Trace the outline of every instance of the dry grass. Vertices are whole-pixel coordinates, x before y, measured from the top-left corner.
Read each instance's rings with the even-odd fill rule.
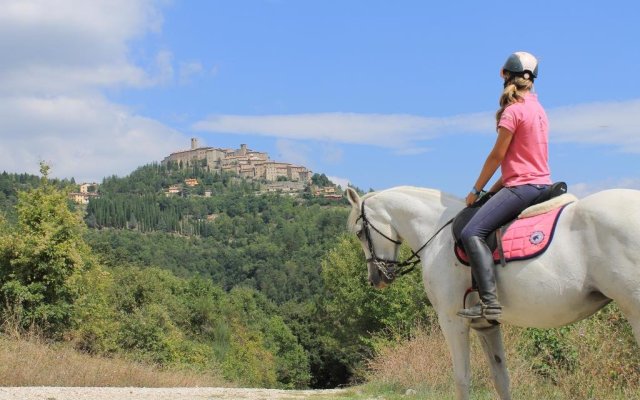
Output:
[[[503,337],[507,352],[507,359],[514,399],[640,399],[640,350],[632,339],[627,325],[618,320],[619,312],[608,310],[595,319],[580,322],[574,326],[563,340],[573,349],[576,362],[574,368],[567,370],[559,369],[552,380],[534,372],[534,360],[523,355],[522,348],[529,344],[522,328],[503,326]],[[454,390],[450,356],[441,331],[436,327],[419,329],[411,339],[395,345],[382,346],[377,356],[369,364],[371,382],[396,387],[401,391],[409,388],[438,393],[452,394]],[[489,393],[494,393],[487,365],[476,335],[472,334],[472,346],[471,361],[473,381],[473,392],[485,396]]]
[[[151,366],[116,358],[98,358],[79,353],[75,350],[59,346],[49,346],[35,340],[15,339],[0,336],[0,386],[42,386],[119,387],[199,387],[228,386],[219,375],[214,372],[207,374],[185,371],[167,371]]]
[[[445,390],[453,387],[452,371],[450,355],[439,327],[433,326],[425,329],[417,329],[411,339],[397,345],[382,348],[377,356],[369,362],[370,376],[378,383],[387,384],[407,388],[416,388],[428,383],[429,388],[436,391]],[[475,340],[472,344],[471,363],[474,380],[477,384],[486,385],[489,379],[488,371],[479,367],[483,361],[480,346]]]

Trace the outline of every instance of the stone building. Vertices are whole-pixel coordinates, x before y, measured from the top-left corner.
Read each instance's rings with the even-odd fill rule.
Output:
[[[188,178],[186,179],[185,180],[185,184],[190,187],[194,187],[198,185],[198,183],[197,179],[193,178]]]
[[[233,150],[208,147],[200,147],[197,138],[191,138],[191,148],[188,150],[176,152],[164,158],[161,164],[165,165],[170,162],[174,162],[183,167],[187,167],[192,165],[198,161],[206,161],[205,166],[209,172],[210,171],[220,170],[221,162],[227,154],[233,152]]]
[[[312,173],[306,167],[293,165],[288,163],[272,161],[267,153],[255,151],[248,148],[246,144],[241,144],[239,149],[234,150],[209,147],[200,147],[197,139],[191,138],[191,150],[172,153],[162,161],[163,166],[172,161],[185,168],[199,162],[203,162],[205,168],[209,171],[220,171],[231,172],[248,179],[262,180],[273,182],[281,178],[292,181],[310,182]]]
[[[92,183],[83,183],[79,185],[79,189],[80,193],[93,193],[97,192],[97,189],[99,185],[99,184],[94,182]]]
[[[98,197],[97,189],[99,185],[96,183],[83,183],[79,185],[79,192],[73,192],[69,193],[69,198],[77,204],[81,204],[85,205],[88,204],[90,199]]]

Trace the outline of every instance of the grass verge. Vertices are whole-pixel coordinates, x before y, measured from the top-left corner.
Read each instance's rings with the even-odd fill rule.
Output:
[[[29,340],[0,337],[0,386],[38,386],[121,387],[217,387],[230,386],[214,371],[208,374],[189,371],[161,369],[154,366],[134,362],[118,358],[105,358],[86,355],[60,345],[47,345],[34,339]]]
[[[615,305],[610,305],[591,318],[563,328],[547,330],[527,329],[503,325],[503,338],[507,355],[507,364],[510,374],[512,395],[514,399],[527,399],[569,400],[580,399],[616,400],[640,400],[640,349],[635,341],[629,325]],[[408,399],[412,397],[423,399],[453,399],[455,390],[452,375],[451,359],[442,333],[437,326],[416,329],[411,338],[395,342],[383,341],[377,346],[377,355],[369,364],[367,379],[369,383],[357,389],[353,398]],[[471,399],[493,399],[496,395],[478,338],[472,332],[471,353],[472,385]]]

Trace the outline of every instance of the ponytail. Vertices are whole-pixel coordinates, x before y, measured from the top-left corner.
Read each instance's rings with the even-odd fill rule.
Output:
[[[523,102],[523,93],[532,89],[533,85],[533,79],[527,79],[529,76],[528,72],[525,76],[519,75],[510,75],[506,71],[505,78],[504,89],[499,101],[500,107],[496,113],[496,127],[499,123],[502,115],[504,111],[508,106],[517,102]]]

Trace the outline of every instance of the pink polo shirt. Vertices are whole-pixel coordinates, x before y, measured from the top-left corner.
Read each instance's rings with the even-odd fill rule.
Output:
[[[502,178],[504,186],[509,187],[527,184],[552,184],[548,162],[548,121],[545,111],[538,101],[536,94],[529,93],[524,96],[524,101],[509,105],[504,111],[497,126],[505,128],[513,133],[513,138],[501,165]]]

